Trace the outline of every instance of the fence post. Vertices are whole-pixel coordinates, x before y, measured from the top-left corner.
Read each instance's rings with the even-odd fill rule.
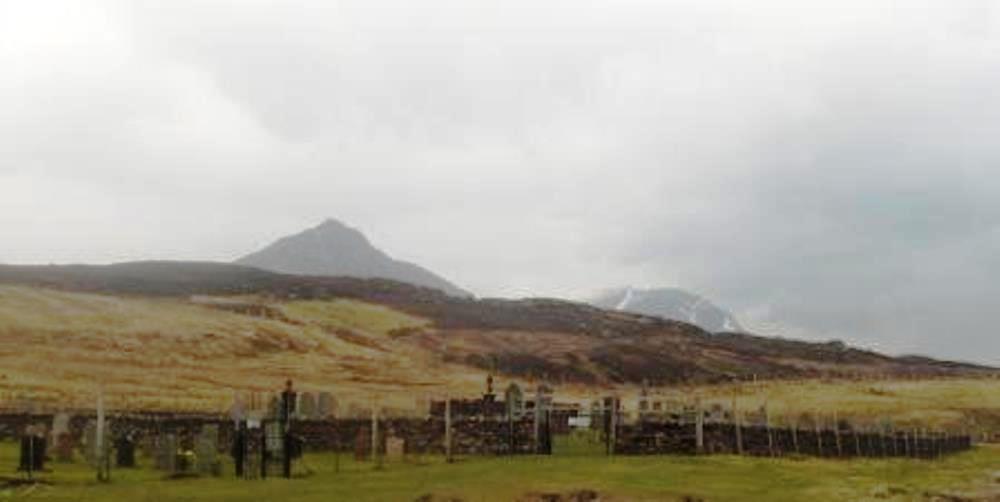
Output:
[[[793,444],[796,455],[800,454],[800,448],[798,438],[798,426],[799,424],[798,419],[795,419],[792,425],[791,430]]]
[[[450,392],[446,397],[445,410],[445,450],[447,463],[453,463],[452,444],[452,427],[451,404]]]
[[[818,412],[814,412],[814,421],[815,427],[814,427],[817,439],[818,457],[823,457],[823,451],[822,430],[820,422],[820,416]]]
[[[704,414],[702,408],[700,397],[696,398],[695,409],[696,415],[695,419],[696,433],[696,451],[699,455],[704,453]]]
[[[886,445],[886,435],[885,428],[883,420],[883,424],[879,431],[880,440],[882,457],[888,457],[888,449]]]
[[[108,450],[105,446],[106,441],[105,437],[105,429],[106,423],[103,390],[103,385],[98,389],[97,404],[97,413],[96,446],[97,450],[96,455],[98,465],[97,478],[98,482],[110,482],[110,458]]]
[[[375,398],[372,399],[371,422],[371,454],[375,469],[381,469],[382,466],[381,461],[381,457],[379,454],[379,445],[378,416],[378,407]]]
[[[770,416],[768,410],[767,403],[765,400],[764,409],[764,418],[765,424],[768,440],[768,445],[769,455],[775,458],[776,454],[773,433],[770,420]]]
[[[739,455],[743,455],[744,451],[743,447],[742,428],[742,417],[738,410],[736,397],[734,395],[731,406],[733,417],[733,423],[735,430],[736,453]]]
[[[857,429],[857,425],[852,423],[851,427],[854,440],[855,446],[856,457],[862,457],[862,452],[860,444],[860,440]]]
[[[609,455],[613,456],[616,452],[616,447],[618,436],[617,432],[618,426],[618,398],[614,396],[611,400],[610,418],[609,433],[609,439],[610,443]]]
[[[837,411],[835,410],[833,415],[835,440],[837,452],[838,457],[843,457],[843,452],[842,443],[840,435],[840,426],[839,415]]]

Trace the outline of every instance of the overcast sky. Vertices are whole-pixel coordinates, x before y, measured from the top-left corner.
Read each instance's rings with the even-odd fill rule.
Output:
[[[550,1],[200,1],[115,2],[0,0],[0,263],[107,262],[155,258],[229,260],[332,216],[364,231],[376,245],[396,257],[420,263],[479,295],[580,297],[611,286],[678,286],[705,294],[759,329],[819,339],[838,338],[896,353],[916,352],[1000,364],[1000,6],[989,0],[973,1]]]

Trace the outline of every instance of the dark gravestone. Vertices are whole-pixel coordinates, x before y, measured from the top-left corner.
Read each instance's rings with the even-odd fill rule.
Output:
[[[370,433],[369,429],[365,427],[362,427],[357,430],[354,443],[354,450],[355,460],[360,461],[367,460],[370,441]]]
[[[239,479],[245,477],[245,468],[248,444],[248,433],[247,426],[245,421],[240,421],[234,434],[231,449],[231,454],[234,460],[235,474]]]
[[[119,438],[115,443],[116,453],[116,465],[120,468],[133,468],[136,466],[135,457],[135,443],[133,439],[126,435]]]
[[[46,447],[47,445],[45,438],[32,435],[22,436],[20,448],[20,454],[19,471],[28,472],[40,471],[44,469]]]

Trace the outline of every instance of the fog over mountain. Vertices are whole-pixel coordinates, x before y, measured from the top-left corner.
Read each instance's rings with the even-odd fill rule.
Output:
[[[589,300],[592,305],[607,309],[637,313],[690,323],[712,333],[727,332],[740,332],[744,330],[733,314],[717,306],[702,296],[677,288],[663,288],[641,289],[629,287],[609,290]]]
[[[1000,267],[1000,5],[988,0],[882,2],[866,0],[684,0],[510,1],[296,0],[285,2],[55,0],[0,3],[0,263],[105,263],[157,259],[231,261],[330,215],[359,226],[378,247],[453,281],[479,296],[588,298],[607,286],[630,284],[679,285],[727,307],[750,332],[769,325],[782,334],[844,341],[894,353],[918,353],[998,365],[1000,338],[995,333]]]
[[[267,247],[238,259],[235,263],[287,274],[324,276],[340,276],[364,278],[385,278],[440,290],[454,296],[470,296],[470,294],[431,272],[414,264],[395,260],[373,246],[361,232],[333,219],[328,219],[319,225],[297,234],[282,238]]]

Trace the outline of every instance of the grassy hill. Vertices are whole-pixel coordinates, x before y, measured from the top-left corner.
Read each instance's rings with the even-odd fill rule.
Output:
[[[0,393],[8,403],[30,398],[89,406],[98,385],[103,385],[115,406],[171,409],[225,410],[235,391],[273,391],[288,377],[304,390],[334,392],[347,408],[352,402],[361,407],[377,394],[393,407],[414,408],[416,401],[448,392],[472,395],[482,391],[486,371],[495,371],[501,380],[528,383],[541,379],[558,384],[563,394],[591,397],[615,388],[634,388],[644,380],[655,386],[699,385],[752,380],[791,380],[840,377],[977,378],[993,374],[989,368],[922,358],[894,358],[833,343],[817,344],[733,334],[711,335],[692,325],[556,300],[477,300],[450,297],[440,292],[390,281],[289,276],[226,264],[151,262],[104,266],[0,267]]]

